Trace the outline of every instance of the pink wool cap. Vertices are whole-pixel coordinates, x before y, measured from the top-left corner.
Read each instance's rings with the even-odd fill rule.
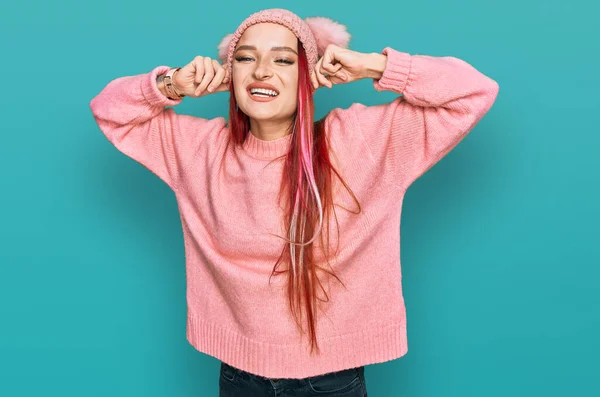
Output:
[[[232,62],[234,53],[237,43],[246,29],[255,24],[268,22],[280,24],[290,29],[298,38],[301,42],[305,50],[307,56],[309,67],[312,70],[330,43],[342,47],[347,47],[350,39],[350,34],[346,31],[346,27],[328,18],[320,17],[311,17],[304,20],[289,10],[281,9],[267,9],[252,14],[241,23],[234,33],[226,35],[222,40],[218,47],[219,51],[219,58],[230,76],[231,74]]]

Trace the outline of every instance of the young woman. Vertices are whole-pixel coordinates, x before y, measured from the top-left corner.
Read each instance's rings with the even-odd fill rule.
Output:
[[[345,27],[325,18],[302,18],[284,9],[267,9],[251,15],[219,45],[221,62],[200,55],[181,68],[158,66],[149,73],[113,79],[89,104],[99,127],[116,148],[152,171],[174,190],[180,211],[185,245],[188,308],[187,339],[198,350],[221,360],[220,396],[305,396],[367,396],[363,366],[399,358],[407,353],[406,314],[401,285],[399,239],[401,203],[407,188],[462,140],[491,108],[499,91],[498,84],[461,59],[410,54],[387,47],[380,53],[358,53],[347,48],[349,37]],[[371,107],[356,103],[346,109],[336,108],[314,123],[313,94],[320,87],[344,84],[367,78],[373,80],[375,90],[389,90],[401,95],[391,102]],[[230,94],[229,121],[221,117],[209,119],[175,113],[174,108],[186,96],[194,98],[227,90]]]

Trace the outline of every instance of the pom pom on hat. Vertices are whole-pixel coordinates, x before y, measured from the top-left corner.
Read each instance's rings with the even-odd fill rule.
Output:
[[[347,48],[351,36],[347,31],[345,26],[325,17],[310,17],[305,19],[305,21],[309,26],[315,37],[319,58],[324,54],[325,50],[330,43],[342,47]]]
[[[223,63],[226,63],[229,49],[229,45],[234,35],[235,34],[231,33],[225,36],[221,41],[218,47],[218,56],[219,60]]]

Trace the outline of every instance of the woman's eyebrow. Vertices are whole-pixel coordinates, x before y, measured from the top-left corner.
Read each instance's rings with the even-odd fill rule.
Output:
[[[271,51],[286,51],[291,52],[297,55],[298,55],[296,51],[290,47],[284,46],[277,46],[271,48]],[[258,49],[254,46],[250,45],[240,45],[236,50],[236,52],[240,50],[252,50],[256,51]]]

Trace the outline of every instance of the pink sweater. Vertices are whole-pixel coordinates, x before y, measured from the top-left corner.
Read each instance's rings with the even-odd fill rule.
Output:
[[[226,145],[231,136],[225,118],[206,119],[177,113],[172,107],[180,102],[165,98],[156,87],[155,77],[168,70],[169,66],[158,66],[149,73],[115,78],[90,102],[91,110],[102,132],[118,150],[145,166],[171,187],[178,203],[185,247],[188,310],[187,339],[197,350],[251,373],[273,378],[301,378],[396,359],[407,353],[407,322],[401,282],[400,251],[400,227],[401,207],[406,189],[464,138],[491,108],[499,91],[498,84],[464,61],[453,57],[436,57],[399,52],[388,47],[383,50],[388,63],[381,79],[374,81],[374,88],[402,94],[390,103],[372,106],[355,103],[346,109],[336,108],[325,119],[331,139],[334,163],[362,205],[362,212],[357,216],[336,205],[340,230],[339,253],[330,263],[347,287],[347,291],[334,278],[327,286],[330,300],[318,312],[317,335],[322,354],[309,356],[306,334],[301,339],[287,306],[284,276],[273,277],[269,286],[269,276],[285,242],[271,234],[286,235],[280,224],[281,215],[276,199],[283,162],[279,161],[265,167],[269,160],[286,152],[292,135],[265,142],[250,133],[243,146]],[[355,203],[343,188],[338,204],[355,211]]]

